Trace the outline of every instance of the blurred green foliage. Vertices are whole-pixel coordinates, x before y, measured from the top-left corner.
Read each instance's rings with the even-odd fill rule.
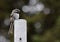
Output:
[[[37,15],[29,16],[22,12],[20,13],[22,14],[21,18],[23,18],[27,20],[28,24],[28,31],[29,35],[31,38],[29,39],[32,39],[32,42],[60,42],[60,0],[39,0],[44,3],[45,7],[49,7],[51,9],[51,13],[47,15],[43,15],[45,14],[41,12],[42,13],[37,13]],[[0,0],[0,20],[7,18],[9,18],[9,16],[11,12],[11,10],[15,8],[16,7],[13,7],[14,2],[18,0]],[[39,21],[40,21],[42,25],[42,27],[41,27],[43,30],[43,34],[42,35],[40,34],[36,34],[38,33],[33,34],[32,32],[34,28],[33,24],[38,21]],[[29,1],[27,0],[22,0],[24,3],[25,4]],[[0,28],[2,28],[1,25]],[[32,24],[32,25],[31,26],[31,24]],[[31,32],[30,33],[30,31],[31,31]],[[34,32],[35,32],[35,31],[34,30]]]

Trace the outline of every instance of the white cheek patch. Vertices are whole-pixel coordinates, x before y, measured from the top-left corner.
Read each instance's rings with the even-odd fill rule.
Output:
[[[18,13],[14,13],[13,17],[16,19],[19,19],[19,14]]]
[[[17,19],[19,20],[15,20],[14,23],[14,42],[27,42],[27,21],[23,19]]]

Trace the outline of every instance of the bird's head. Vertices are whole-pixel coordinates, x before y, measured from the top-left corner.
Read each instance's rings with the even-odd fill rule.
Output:
[[[11,16],[15,18],[16,19],[20,18],[19,17],[20,10],[19,9],[15,9],[13,10],[12,11]]]
[[[14,9],[13,11],[12,9],[12,14],[15,13],[20,13],[20,10],[18,9]]]

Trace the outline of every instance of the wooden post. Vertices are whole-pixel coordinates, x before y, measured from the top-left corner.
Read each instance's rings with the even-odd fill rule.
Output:
[[[23,19],[17,19],[19,20],[14,20],[14,42],[27,42],[27,21]]]

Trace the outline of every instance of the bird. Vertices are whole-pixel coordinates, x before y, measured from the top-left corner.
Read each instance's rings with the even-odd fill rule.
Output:
[[[12,9],[11,17],[13,17],[15,19],[19,19],[19,14],[20,10],[18,9],[14,9],[13,11]]]
[[[14,24],[14,20],[15,20],[19,19],[19,15],[20,11],[19,9],[16,9],[12,10],[10,17],[10,27],[8,33],[8,35],[13,34]]]

